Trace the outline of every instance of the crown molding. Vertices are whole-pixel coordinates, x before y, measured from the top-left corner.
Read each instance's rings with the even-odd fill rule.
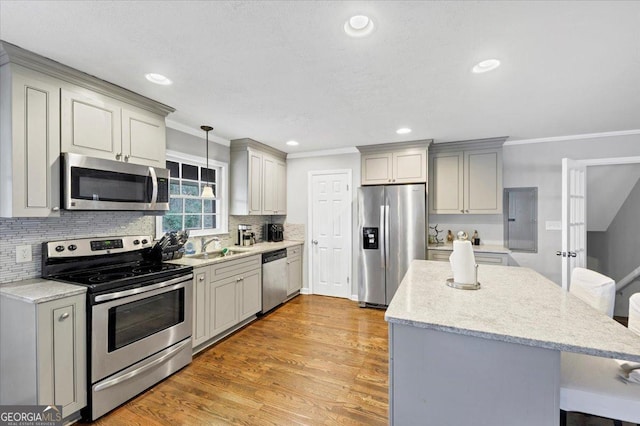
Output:
[[[609,137],[614,137],[632,135],[640,134],[640,129],[634,129],[630,130],[616,131],[606,132],[585,134],[561,136],[550,137],[518,140],[511,140],[504,143],[504,146],[519,145],[532,144],[536,143],[557,142],[569,141],[585,139],[589,139]]]
[[[289,154],[287,155],[287,159],[291,159],[306,158],[326,156],[337,155],[351,154],[360,153],[356,147],[349,147],[347,148],[342,148],[326,150],[314,151],[305,152]]]
[[[200,128],[196,129],[169,119],[165,119],[166,127],[170,128],[174,130],[204,139],[204,132]],[[224,146],[229,147],[230,145],[230,141],[226,139],[210,134],[209,137],[209,141],[217,143]]]

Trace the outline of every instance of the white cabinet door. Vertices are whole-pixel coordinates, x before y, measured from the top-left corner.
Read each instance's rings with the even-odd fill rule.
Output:
[[[212,337],[228,329],[237,323],[238,315],[238,306],[236,286],[238,277],[234,276],[218,281],[213,281],[211,287],[211,292],[210,305],[212,309],[210,320],[210,334]]]
[[[122,149],[124,161],[151,166],[165,168],[166,137],[166,132],[164,119],[156,115],[140,109],[126,108],[122,110]]]
[[[381,153],[363,154],[361,162],[362,171],[361,184],[364,185],[375,185],[391,183],[392,179],[392,167],[393,158],[392,153]]]
[[[392,166],[393,172],[392,183],[423,183],[427,181],[427,153],[423,150],[418,151],[413,151],[393,153],[392,161],[393,160]]]
[[[267,155],[263,155],[263,161],[262,165],[263,169],[262,188],[263,186],[262,213],[268,215],[273,215],[276,211],[276,190],[277,186],[276,177],[277,172],[276,159]]]
[[[69,152],[87,155],[100,158],[115,160],[119,160],[123,157],[122,145],[121,106],[113,100],[88,91],[76,92],[63,88],[61,92],[61,152]]]
[[[429,171],[430,175],[429,184],[429,212],[432,214],[459,214],[464,213],[464,157],[463,152],[444,152],[442,153],[435,153],[430,156],[430,162]]]
[[[503,186],[502,179],[502,152],[494,150],[465,151],[465,213],[476,214],[502,214],[502,200],[503,196],[502,191]]]
[[[2,110],[0,125],[6,132],[2,134],[2,155],[0,159],[0,175],[13,177],[0,185],[0,216],[5,217],[58,217],[60,208],[60,127],[59,86],[55,80],[24,69],[21,74],[16,71],[11,76],[9,64],[0,69],[3,92],[13,94],[7,101],[7,108]]]
[[[248,174],[249,172],[248,185],[249,205],[248,214],[251,215],[257,214],[258,215],[262,214],[263,196],[263,191],[262,187],[263,183],[263,161],[262,154],[251,150],[248,157]]]
[[[211,284],[209,281],[208,267],[194,269],[193,290],[193,313],[192,346],[195,347],[207,341],[210,336],[210,307],[209,303],[210,299]]]
[[[262,305],[262,278],[260,268],[241,275],[237,285],[239,308],[239,314],[238,321],[242,321],[252,316],[261,311]]]
[[[275,214],[283,215],[286,214],[286,162],[278,160],[276,162],[276,181],[275,195],[276,199],[275,206]]]
[[[63,410],[62,414],[64,418],[86,406],[86,358],[85,335],[86,326],[85,305],[85,295],[79,295],[42,303],[37,306],[38,398],[38,403],[45,405],[62,405]]]
[[[302,287],[302,259],[301,255],[296,257],[288,258],[288,277],[287,296],[291,295],[299,291]]]

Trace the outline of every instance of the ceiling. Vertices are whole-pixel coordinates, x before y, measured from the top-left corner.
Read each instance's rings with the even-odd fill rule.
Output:
[[[174,107],[177,111],[168,117],[170,125],[198,132],[201,124],[213,125],[215,137],[228,140],[247,136],[290,153],[334,149],[369,144],[433,138],[437,142],[504,136],[519,140],[640,129],[640,2],[552,2],[322,1],[44,1],[0,1],[0,38]],[[344,22],[353,14],[366,14],[375,22],[375,30],[366,38],[350,38],[343,30]],[[487,58],[498,58],[503,64],[494,71],[477,75],[470,72],[473,65]],[[155,86],[143,78],[149,72],[161,73],[175,81],[171,86]],[[399,126],[414,129],[409,135],[396,135]],[[301,143],[297,148],[284,145],[291,138]]]

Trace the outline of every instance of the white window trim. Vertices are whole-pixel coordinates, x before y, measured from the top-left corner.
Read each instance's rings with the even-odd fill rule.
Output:
[[[228,234],[229,198],[228,163],[209,159],[209,166],[220,167],[220,178],[222,184],[216,182],[217,198],[220,198],[220,202],[221,212],[217,215],[220,222],[219,229],[215,231],[205,230],[189,230],[189,236],[192,237]],[[191,155],[171,150],[166,150],[166,161],[175,161],[188,163],[202,167],[206,167],[206,160],[201,157]],[[163,216],[156,216],[156,239],[164,234],[162,227],[162,220]]]

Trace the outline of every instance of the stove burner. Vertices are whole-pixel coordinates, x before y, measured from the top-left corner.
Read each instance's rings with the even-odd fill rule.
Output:
[[[109,281],[114,281],[134,276],[133,273],[122,272],[120,273],[110,273],[102,274],[98,273],[97,275],[89,277],[88,281],[92,283],[99,283]]]
[[[159,264],[154,264],[154,265],[138,267],[133,269],[132,272],[137,275],[146,274],[157,272],[160,272],[166,269],[165,265]]]

